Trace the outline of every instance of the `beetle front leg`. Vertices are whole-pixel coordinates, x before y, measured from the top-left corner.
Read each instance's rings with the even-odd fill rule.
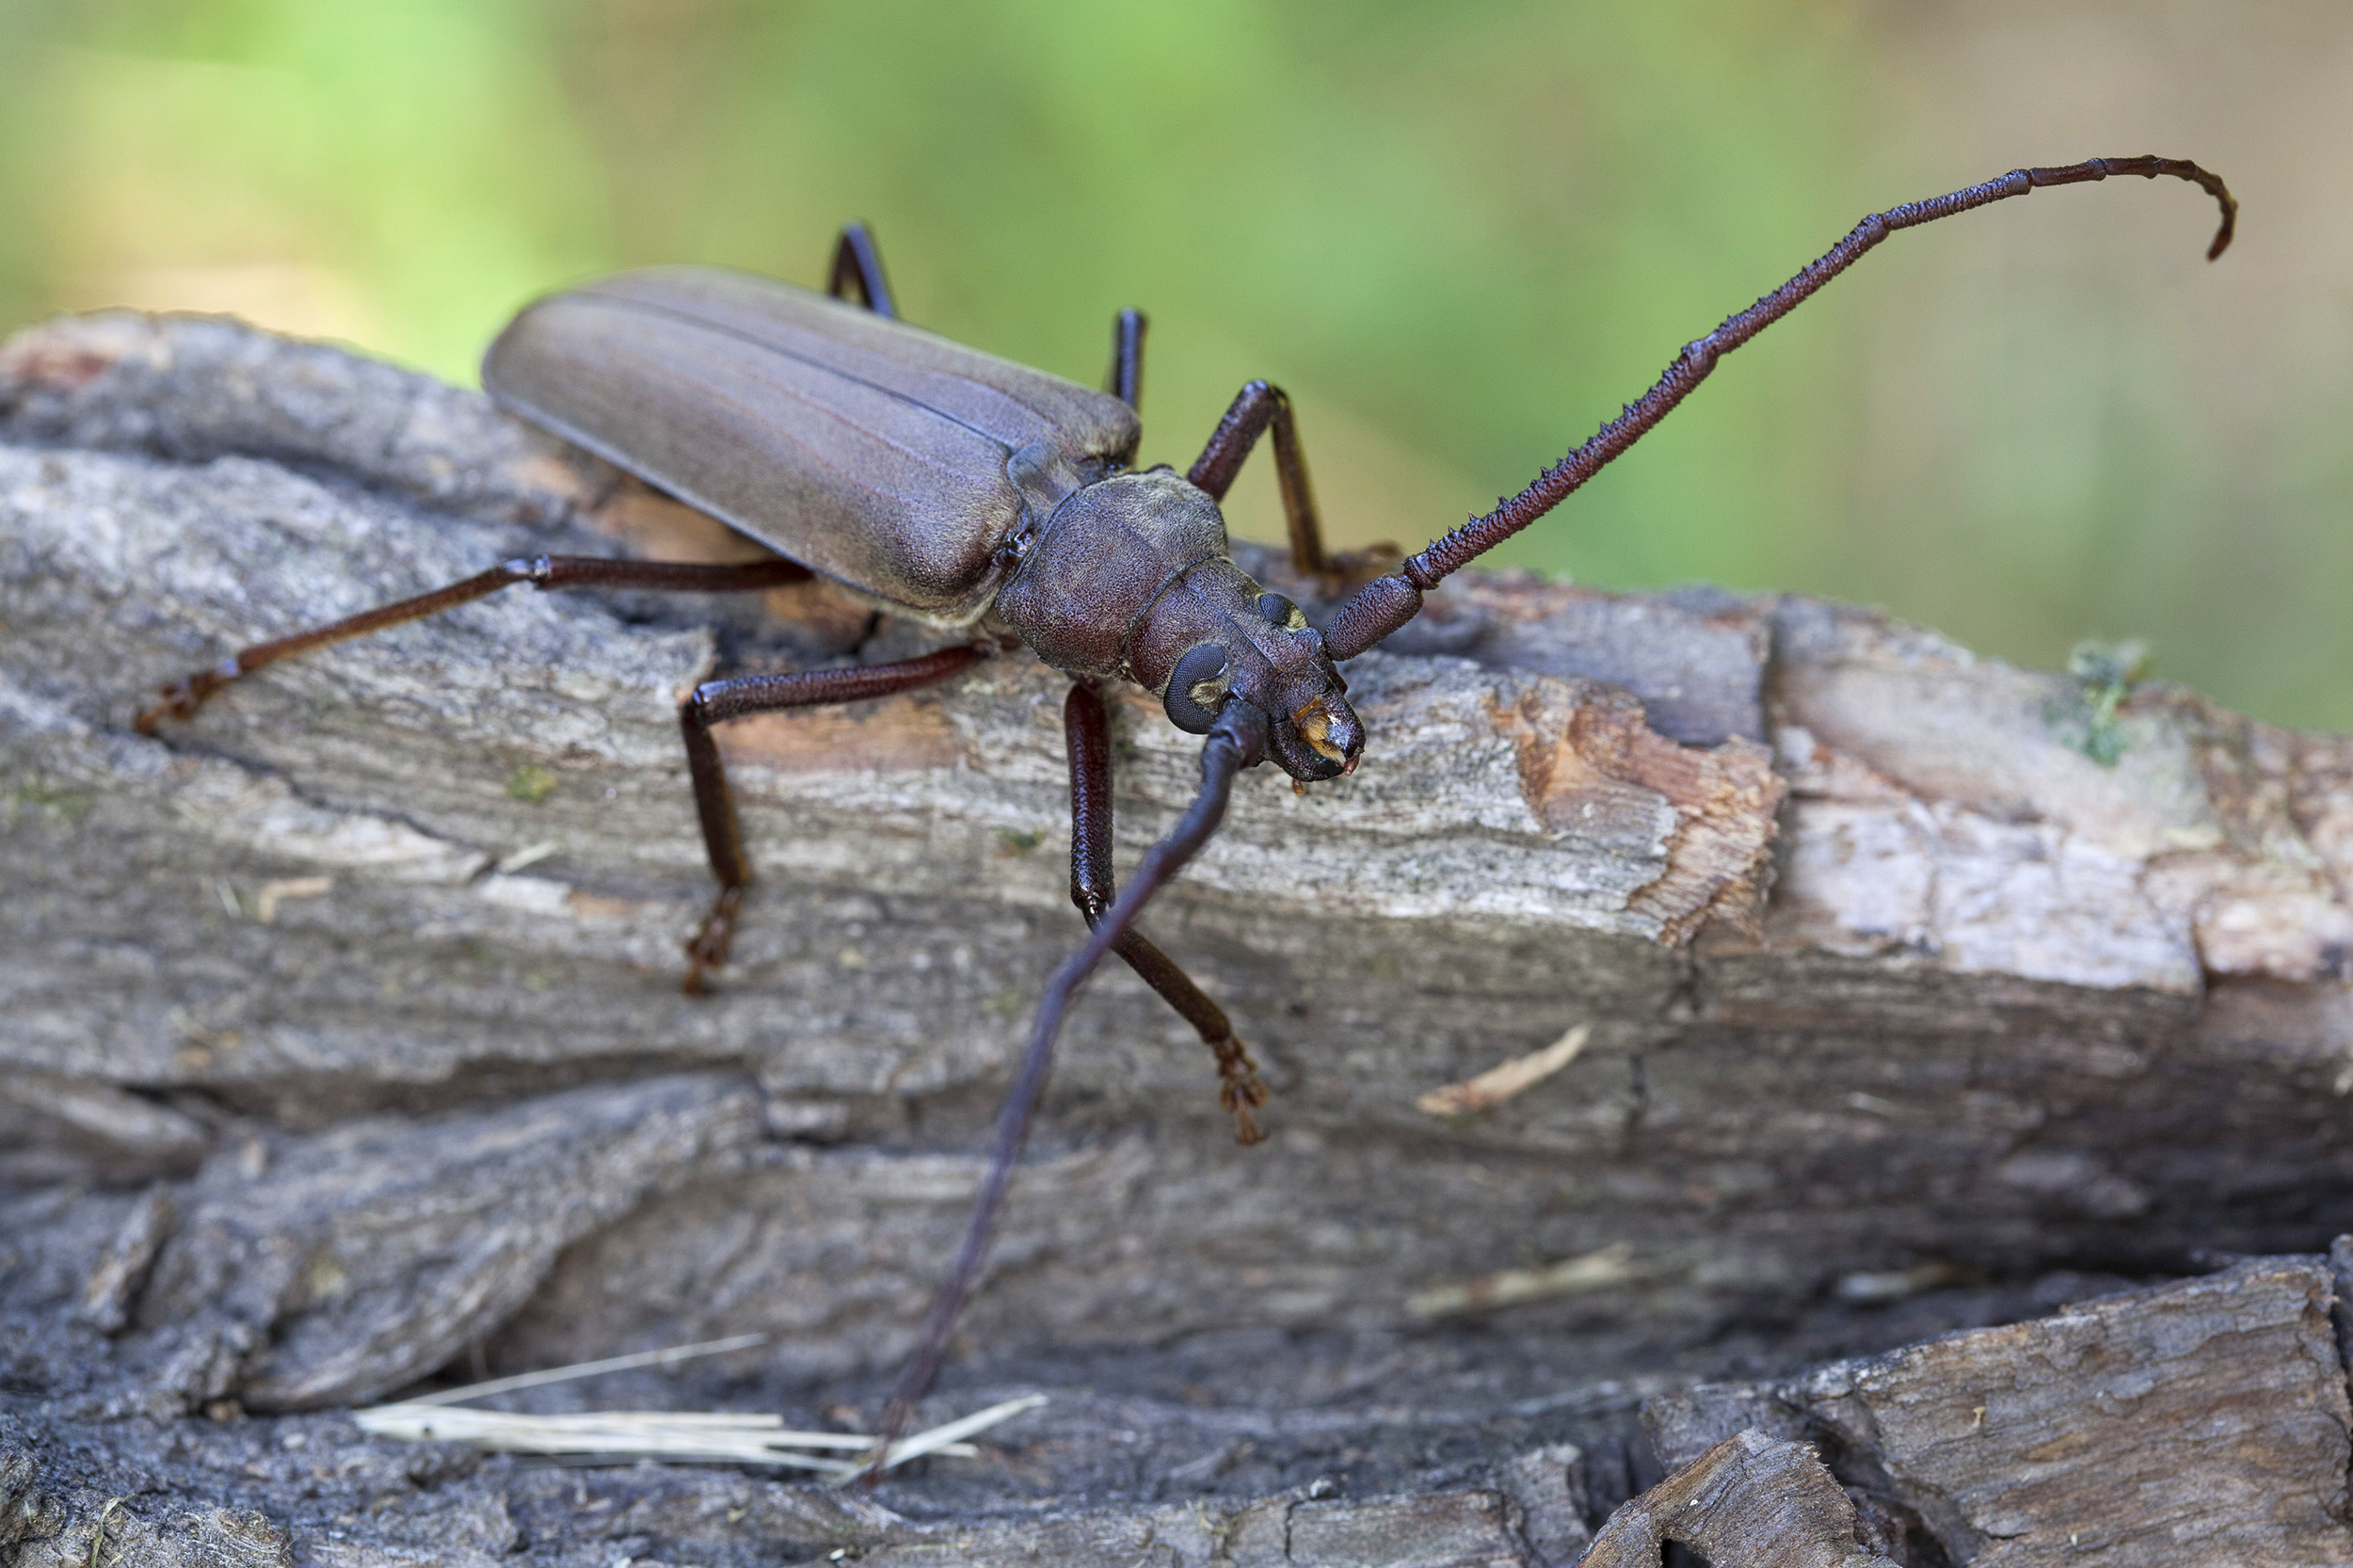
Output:
[[[696,807],[711,868],[720,886],[712,908],[694,936],[683,945],[690,964],[682,987],[690,995],[703,994],[707,973],[726,964],[744,892],[752,876],[712,725],[749,714],[878,698],[945,680],[968,668],[989,651],[980,645],[945,648],[920,658],[881,664],[712,680],[696,687],[680,707],[680,722]]]
[[[1073,813],[1071,897],[1092,928],[1100,921],[1116,898],[1112,854],[1112,760],[1108,714],[1092,685],[1080,680],[1066,698],[1064,715],[1071,771]],[[1244,1044],[1236,1035],[1226,1016],[1161,949],[1132,930],[1123,935],[1112,949],[1194,1029],[1215,1055],[1221,1082],[1221,1105],[1236,1118],[1238,1141],[1247,1146],[1264,1139],[1250,1112],[1266,1104],[1270,1096]]]
[[[1327,555],[1321,539],[1320,519],[1289,400],[1281,389],[1256,379],[1241,390],[1187,475],[1190,483],[1222,501],[1259,437],[1272,428],[1278,478],[1289,529],[1293,568],[1304,576],[1332,577],[1337,574],[1337,564]]]

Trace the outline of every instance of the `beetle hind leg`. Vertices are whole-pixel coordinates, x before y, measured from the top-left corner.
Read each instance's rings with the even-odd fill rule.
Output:
[[[1113,903],[1112,766],[1108,716],[1097,693],[1084,681],[1075,683],[1064,710],[1071,767],[1073,820],[1071,896],[1091,928],[1097,925]],[[1236,1120],[1237,1141],[1246,1146],[1262,1141],[1265,1135],[1250,1114],[1272,1097],[1244,1043],[1237,1036],[1225,1013],[1168,955],[1142,935],[1129,930],[1112,949],[1193,1027],[1217,1061],[1221,1107]]]
[[[239,677],[308,651],[442,613],[510,586],[528,584],[539,589],[619,588],[692,592],[758,591],[809,578],[809,569],[785,558],[733,564],[672,563],[558,555],[516,558],[457,583],[272,641],[247,647],[212,666],[160,688],[161,700],[136,714],[133,726],[141,735],[152,735],[164,722],[191,720],[206,701]]]

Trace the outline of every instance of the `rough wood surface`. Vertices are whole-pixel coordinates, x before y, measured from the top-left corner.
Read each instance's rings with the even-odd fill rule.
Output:
[[[1277,1091],[1265,1147],[1233,1147],[1204,1051],[1140,984],[1107,973],[1084,1002],[942,1408],[1016,1385],[1061,1389],[1010,1469],[895,1481],[888,1500],[928,1530],[993,1518],[1001,1555],[1152,1539],[1176,1562],[1257,1538],[1343,1541],[1386,1507],[1447,1521],[1426,1560],[1548,1560],[1655,1476],[1635,1407],[1697,1378],[1786,1379],[1806,1364],[2044,1311],[2125,1278],[2200,1272],[2215,1254],[2313,1253],[2353,1222],[2353,740],[2274,730],[2159,684],[2133,688],[2097,760],[2091,694],[1855,611],[1795,599],[1611,595],[1504,574],[1451,583],[1411,637],[1349,666],[1372,746],[1353,778],[1297,796],[1276,776],[1248,779],[1224,835],[1146,922],[1229,1005]],[[1043,975],[1073,939],[1059,678],[1020,655],[910,698],[733,726],[724,740],[761,878],[719,996],[680,998],[677,946],[708,893],[674,723],[676,695],[708,669],[901,657],[921,638],[817,585],[739,602],[517,593],[270,670],[152,741],[127,724],[151,689],[234,648],[543,549],[718,558],[745,548],[701,520],[424,377],[220,322],[114,316],[52,323],[0,350],[0,1301],[32,1359],[93,1358],[77,1416],[102,1448],[144,1420],[226,1455],[334,1426],[191,1422],[188,1412],[331,1408],[474,1358],[502,1370],[754,1329],[776,1338],[691,1386],[798,1409],[859,1408],[906,1340],[979,1172],[980,1135]],[[1188,795],[1193,745],[1137,696],[1115,704],[1122,856],[1146,842]],[[560,1479],[467,1462],[519,1541],[553,1561]],[[1433,1117],[1421,1100],[1583,1027],[1585,1045],[1491,1110]],[[661,1474],[612,1507],[674,1519],[798,1490]],[[1893,1491],[1955,1561],[2018,1544],[1961,1504],[1935,1517]],[[185,1516],[276,1504],[180,1486]],[[351,1551],[393,1552],[398,1531],[373,1513]],[[742,1540],[830,1541],[806,1521]]]
[[[1582,1560],[1591,1568],[1651,1568],[1670,1542],[1689,1544],[1713,1568],[1896,1568],[1889,1560],[1863,1544],[1854,1507],[1813,1449],[1801,1441],[1774,1439],[1750,1427],[1711,1447],[1659,1484],[1615,1512]]]
[[[2083,1304],[2044,1320],[1983,1330],[1819,1368],[1782,1385],[1705,1385],[1652,1400],[1645,1415],[1656,1451],[1677,1464],[1735,1426],[1813,1443],[1831,1455],[1874,1512],[1930,1531],[1953,1560],[2006,1568],[2066,1561],[2301,1563],[2345,1561],[2353,1552],[2345,1513],[2349,1425],[2345,1372],[2329,1316],[2338,1285],[2322,1257],[2254,1259],[2210,1277]]]
[[[339,1415],[176,1420],[151,1401],[162,1369],[73,1324],[8,1322],[0,1347],[0,1562],[66,1568],[119,1545],[126,1561],[377,1564],[514,1560],[585,1567],[628,1559],[726,1565],[856,1560],[888,1564],[1144,1562],[1174,1567],[1395,1564],[1552,1568],[1657,1564],[1664,1543],[1689,1543],[1714,1564],[1891,1568],[2073,1563],[2274,1568],[2353,1561],[2346,1519],[2347,1395],[2328,1310],[2334,1288],[2327,1258],[2281,1257],[1805,1373],[1775,1384],[1706,1385],[1650,1400],[1644,1420],[1674,1473],[1611,1511],[1629,1475],[1567,1442],[1422,1459],[1417,1487],[1353,1488],[1326,1474],[1267,1495],[1220,1488],[1212,1466],[1104,1464],[1104,1446],[1146,1447],[1187,1412],[1080,1398],[1032,1429],[1006,1429],[973,1461],[937,1461],[882,1497],[703,1467],[536,1467],[448,1446],[372,1441]],[[1385,1418],[1368,1407],[1329,1423],[1363,1441]]]

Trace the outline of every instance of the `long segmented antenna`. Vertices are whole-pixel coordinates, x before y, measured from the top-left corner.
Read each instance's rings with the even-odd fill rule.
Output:
[[[1150,850],[1090,936],[1064,960],[1043,989],[1032,1034],[1013,1087],[1000,1108],[988,1171],[978,1192],[959,1247],[920,1330],[920,1336],[886,1410],[881,1439],[866,1477],[876,1477],[944,1359],[950,1334],[978,1278],[993,1229],[1048,1073],[1064,1016],[1078,989],[1136,920],[1147,902],[1190,860],[1221,824],[1238,775],[1265,757],[1271,725],[1267,715],[1246,700],[1229,698],[1203,745],[1200,792],[1173,830]]]
[[[1327,649],[1336,662],[1360,655],[1411,620],[1420,610],[1422,595],[1440,581],[1543,517],[1658,424],[1710,373],[1721,358],[1752,339],[1841,273],[1891,233],[2044,187],[2100,181],[2114,175],[2172,176],[2195,183],[2218,200],[2222,216],[2206,258],[2217,258],[2233,239],[2237,203],[2218,177],[2185,160],[2144,157],[2094,159],[2066,167],[2020,168],[1993,181],[1872,215],[1862,221],[1830,250],[1776,290],[1722,322],[1713,332],[1688,344],[1648,392],[1529,486],[1485,516],[1476,517],[1364,588],[1334,616],[1323,630]]]

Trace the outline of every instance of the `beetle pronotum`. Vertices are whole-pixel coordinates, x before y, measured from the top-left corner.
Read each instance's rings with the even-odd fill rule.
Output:
[[[1134,926],[1144,906],[1216,830],[1239,772],[1271,758],[1303,786],[1353,771],[1367,740],[1337,667],[1406,625],[1436,584],[1545,514],[1662,420],[1717,364],[1893,232],[2043,187],[2134,175],[2194,181],[2221,206],[2210,261],[2231,242],[2236,204],[2219,179],[2186,161],[2143,156],[2027,170],[1871,216],[1785,284],[1685,347],[1648,392],[1529,486],[1362,586],[1318,628],[1233,564],[1219,504],[1257,439],[1271,431],[1296,569],[1335,583],[1288,398],[1262,380],[1245,385],[1188,472],[1133,469],[1144,317],[1131,310],[1117,317],[1109,388],[1103,393],[960,346],[901,323],[871,236],[853,224],[836,247],[827,297],[749,277],[693,267],[633,272],[540,299],[521,312],[488,349],[483,381],[498,403],[776,550],[784,558],[726,567],[561,556],[511,560],[451,586],[245,650],[169,686],[136,724],[146,734],[166,718],[184,720],[232,680],[298,652],[439,612],[514,584],[735,592],[823,575],[885,611],[977,633],[972,641],[897,663],[711,680],[691,693],[680,714],[700,824],[719,893],[687,947],[689,993],[725,963],[750,872],[712,727],[747,713],[876,697],[942,680],[1016,641],[1075,679],[1064,711],[1073,785],[1072,896],[1092,930],[1048,981],[964,1235],[893,1394],[887,1440],[929,1385],[979,1271],[1074,992],[1115,951],[1196,1029],[1217,1060],[1221,1098],[1247,1144],[1266,1091],[1225,1013]],[[1198,796],[1120,891],[1112,879],[1109,725],[1096,682],[1129,680],[1159,695],[1173,724],[1206,736]]]

